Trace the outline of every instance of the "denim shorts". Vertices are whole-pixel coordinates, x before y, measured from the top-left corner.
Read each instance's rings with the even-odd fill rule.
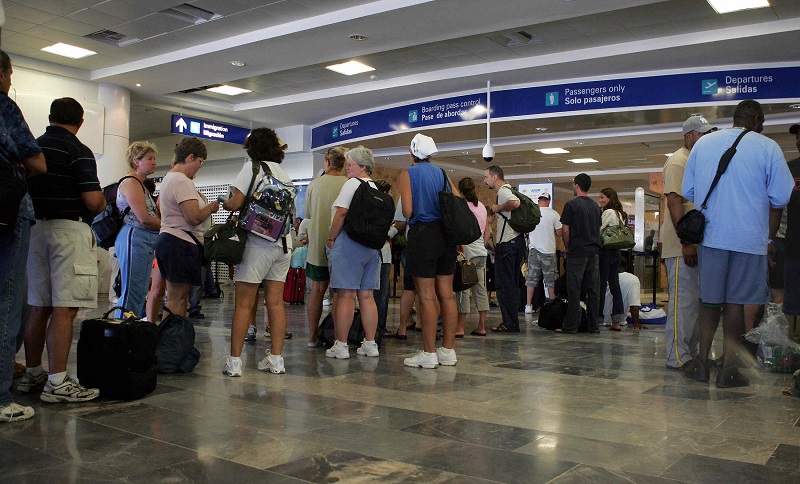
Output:
[[[202,286],[202,248],[193,242],[189,242],[167,233],[162,232],[159,236],[155,249],[156,259],[162,278],[171,283],[178,284],[188,284],[194,286]]]
[[[330,289],[368,290],[378,290],[380,286],[380,277],[381,261],[380,250],[368,248],[350,239],[343,230],[336,239],[334,246],[329,252]]]
[[[767,266],[767,256],[739,252],[700,246],[698,253],[699,261],[700,300],[706,304],[764,304],[768,301]]]

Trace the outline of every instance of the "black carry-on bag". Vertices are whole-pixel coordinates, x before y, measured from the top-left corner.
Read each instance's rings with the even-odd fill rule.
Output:
[[[77,346],[77,375],[81,384],[90,388],[98,388],[102,397],[117,399],[130,400],[144,397],[155,389],[157,382],[155,367],[158,330],[156,324],[131,318],[121,320],[108,317],[114,310],[120,309],[124,312],[125,308],[115,307],[104,314],[102,318],[83,321]]]

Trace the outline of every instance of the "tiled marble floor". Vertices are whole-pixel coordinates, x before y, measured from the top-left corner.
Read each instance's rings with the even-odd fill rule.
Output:
[[[562,335],[540,330],[529,315],[522,334],[457,339],[458,366],[429,370],[404,368],[401,360],[421,347],[421,335],[412,331],[407,341],[388,340],[378,359],[352,355],[351,360],[331,360],[319,349],[306,349],[304,307],[287,307],[293,339],[285,344],[287,375],[271,375],[254,369],[268,344],[259,327],[258,343],[248,343],[244,353],[245,373],[241,379],[222,376],[222,357],[227,354],[233,297],[229,286],[226,299],[204,301],[207,319],[197,323],[197,344],[204,357],[193,374],[160,376],[156,393],[135,402],[98,401],[85,404],[43,404],[36,395],[15,395],[19,402],[35,406],[38,415],[28,421],[0,425],[0,482],[90,482],[114,480],[146,482],[560,482],[800,482],[800,400],[779,395],[791,377],[747,370],[753,385],[728,391],[687,380],[678,372],[664,369],[663,326],[640,332]],[[390,328],[396,320],[397,300],[391,302]],[[490,323],[498,323],[499,311],[490,311]],[[475,326],[474,315],[467,322],[467,333]]]

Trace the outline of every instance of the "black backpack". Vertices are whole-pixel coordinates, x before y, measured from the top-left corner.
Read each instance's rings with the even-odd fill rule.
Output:
[[[319,325],[317,334],[319,339],[323,344],[326,349],[332,347],[335,341],[334,330],[334,325],[332,313],[328,313]],[[365,332],[361,320],[360,311],[357,307],[354,311],[354,317],[348,335],[348,345],[358,347],[365,338]],[[382,337],[381,332],[377,329],[375,337],[375,341],[378,346],[382,346]]]
[[[135,178],[134,176],[128,175],[118,181],[103,188],[103,194],[106,201],[106,206],[104,210],[94,217],[91,227],[97,241],[98,246],[107,250],[115,245],[116,238],[124,223],[124,219],[131,209],[128,206],[124,211],[120,211],[116,203],[119,184],[127,178]],[[146,191],[143,184],[142,189]]]
[[[165,306],[164,311],[169,314],[165,317],[158,327],[158,344],[156,350],[156,361],[155,370],[159,373],[191,372],[196,366],[200,359],[200,352],[195,346],[195,330],[191,321],[185,317],[176,315]]]
[[[502,213],[498,213],[512,229],[521,234],[526,234],[534,230],[540,221],[541,217],[540,207],[529,197],[516,190],[509,185],[511,192],[519,199],[520,203],[519,207],[511,212],[510,218],[505,217]],[[505,223],[503,229],[505,229]]]
[[[373,249],[381,249],[387,241],[389,229],[393,221],[395,208],[393,199],[390,195],[379,190],[360,178],[356,178],[361,183],[354,194],[344,221],[344,230],[350,238],[360,244]]]

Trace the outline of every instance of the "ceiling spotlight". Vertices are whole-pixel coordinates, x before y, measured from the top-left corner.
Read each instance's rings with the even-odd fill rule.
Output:
[[[800,104],[793,104],[789,105],[789,108],[794,109],[800,109]]]
[[[367,40],[367,36],[360,34],[353,34],[349,36],[350,39],[356,41],[362,41]]]
[[[536,127],[535,130],[541,132],[547,131],[549,129],[545,127]]]
[[[136,83],[135,86],[138,87],[142,87],[142,84],[140,83]]]
[[[235,67],[243,67],[247,64],[246,63],[242,61],[234,60],[235,61],[230,61],[230,65],[234,66]]]

